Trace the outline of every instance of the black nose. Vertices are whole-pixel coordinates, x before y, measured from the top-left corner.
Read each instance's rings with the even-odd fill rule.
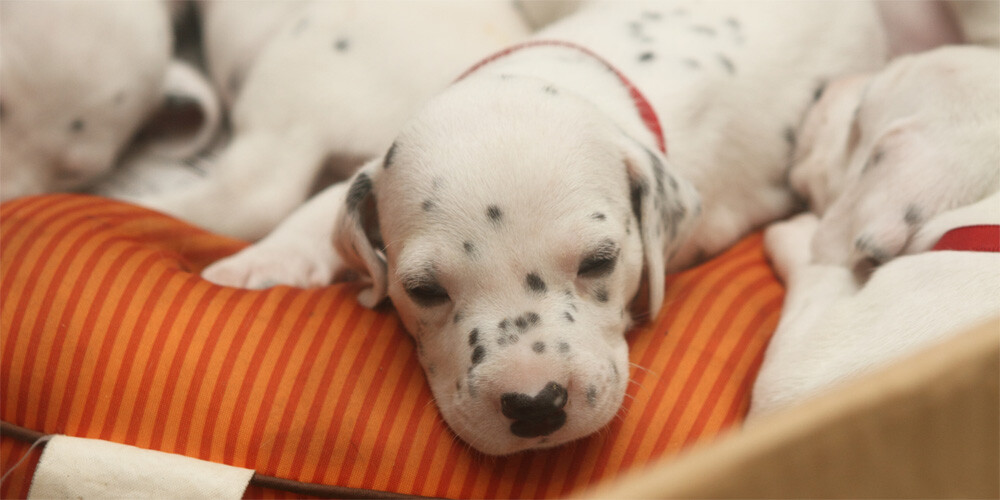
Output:
[[[503,415],[514,420],[510,428],[512,433],[519,437],[529,438],[548,435],[554,432],[564,425],[567,416],[563,409],[568,399],[568,393],[565,387],[555,382],[550,382],[534,397],[521,393],[506,393],[501,396],[501,408]]]

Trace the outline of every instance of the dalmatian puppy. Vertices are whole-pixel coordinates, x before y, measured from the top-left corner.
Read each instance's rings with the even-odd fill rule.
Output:
[[[202,27],[203,48],[208,72],[223,102],[229,107],[233,105],[250,68],[254,65],[257,56],[262,53],[264,48],[278,33],[282,26],[288,22],[290,17],[302,11],[310,2],[303,0],[267,0],[255,1],[252,5],[226,0],[204,0],[198,3]]]
[[[662,307],[666,272],[720,251],[760,224],[789,214],[796,202],[785,181],[790,137],[820,83],[840,73],[875,69],[885,60],[884,35],[873,4],[812,2],[592,2],[542,31],[533,39],[482,61],[410,119],[384,155],[366,164],[350,182],[334,186],[310,201],[261,242],[204,270],[203,276],[219,284],[255,288],[275,285],[322,286],[337,278],[364,282],[359,301],[372,307],[388,295],[417,345],[418,354],[443,417],[459,437],[486,454],[504,454],[559,445],[597,431],[614,417],[623,400],[630,371],[625,337],[634,317],[656,316]]]
[[[753,391],[751,415],[761,415],[803,400],[850,378],[996,316],[1000,285],[1000,253],[932,250],[948,231],[964,226],[1000,223],[1000,96],[1000,50],[965,46],[949,47],[899,59],[878,74],[852,77],[832,82],[804,122],[791,180],[796,189],[810,200],[813,211],[768,228],[765,241],[770,256],[788,288],[782,318],[767,351]],[[1000,237],[986,235],[987,243],[1000,244]]]
[[[147,154],[179,159],[197,152],[213,138],[221,116],[215,95],[207,81],[190,65],[171,59],[172,37],[168,5],[158,1],[116,3],[82,0],[67,2],[41,2],[11,0],[0,3],[0,116],[3,132],[0,136],[0,201],[31,194],[80,189],[111,170],[139,131],[159,119],[196,111],[199,124],[180,134],[159,137],[146,128],[137,147]]]
[[[185,219],[216,232],[253,240],[262,237],[305,200],[321,173],[339,181],[351,175],[363,162],[385,151],[395,134],[420,103],[445,86],[478,57],[527,36],[528,28],[510,2],[419,2],[317,1],[261,5],[274,15],[268,19],[254,11],[257,5],[232,2],[205,5],[208,62],[224,66],[210,70],[224,80],[234,101],[231,114],[232,140],[211,164],[205,181],[132,201]],[[241,33],[242,20],[251,25],[249,34]],[[228,35],[242,37],[227,42]]]

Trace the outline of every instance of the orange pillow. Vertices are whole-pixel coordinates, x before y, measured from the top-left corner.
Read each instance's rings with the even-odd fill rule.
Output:
[[[481,456],[456,439],[440,418],[409,338],[391,307],[371,311],[356,304],[354,284],[306,290],[282,287],[259,291],[224,288],[202,280],[197,273],[209,263],[242,248],[245,243],[207,233],[163,215],[105,199],[75,195],[52,195],[11,201],[0,207],[0,420],[35,431],[101,439],[254,469],[260,475],[292,480],[291,489],[334,495],[325,485],[438,497],[512,498],[561,496],[711,437],[741,421],[764,349],[777,321],[784,292],[763,257],[760,235],[750,236],[722,256],[668,280],[665,311],[653,322],[638,326],[629,334],[631,381],[623,409],[610,425],[599,433],[560,448],[499,458]],[[2,486],[2,497],[25,496],[33,464],[19,468]],[[5,433],[0,446],[4,471],[25,452],[28,444]],[[283,493],[252,486],[248,496],[269,496]]]

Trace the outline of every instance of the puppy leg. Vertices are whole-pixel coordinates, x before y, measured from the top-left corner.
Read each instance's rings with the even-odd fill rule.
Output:
[[[220,285],[255,289],[266,288],[277,285],[286,285],[300,287],[318,287],[328,285],[344,266],[333,245],[333,232],[339,212],[343,206],[348,189],[348,182],[341,182],[321,192],[298,209],[269,235],[255,244],[234,255],[214,263],[203,271],[202,276],[206,279]]]
[[[749,417],[753,417],[787,404],[796,398],[798,388],[803,385],[802,374],[797,367],[815,353],[802,346],[811,345],[810,337],[820,321],[834,302],[857,292],[858,287],[852,272],[842,266],[810,263],[811,241],[819,224],[815,214],[807,213],[769,227],[765,234],[766,249],[778,273],[786,283],[786,295],[779,324],[768,346],[763,363],[754,386]]]
[[[304,201],[322,165],[321,150],[304,140],[293,137],[278,137],[267,134],[251,134],[237,137],[221,155],[216,163],[207,165],[208,174],[204,180],[187,185],[180,189],[129,200],[198,225],[213,232],[248,240],[256,240],[267,234]]]

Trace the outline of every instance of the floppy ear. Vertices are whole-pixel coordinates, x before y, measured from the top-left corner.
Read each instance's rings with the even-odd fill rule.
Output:
[[[333,244],[347,267],[358,273],[361,282],[367,285],[358,294],[358,301],[366,307],[373,308],[387,296],[387,268],[383,242],[380,230],[376,202],[376,191],[377,181],[381,171],[382,159],[367,162],[350,180],[344,199],[335,223],[333,238]]]
[[[187,159],[199,153],[207,147],[216,136],[220,128],[222,115],[220,102],[212,86],[200,72],[190,65],[179,60],[173,60],[168,67],[162,88],[161,105],[144,126],[136,140],[145,151],[156,157],[178,160]]]
[[[638,223],[644,250],[644,261],[650,318],[655,318],[661,308],[664,296],[666,262],[687,238],[695,220],[701,212],[700,197],[693,185],[674,172],[665,156],[633,141],[628,141],[624,149],[624,162],[629,183],[632,209]]]

